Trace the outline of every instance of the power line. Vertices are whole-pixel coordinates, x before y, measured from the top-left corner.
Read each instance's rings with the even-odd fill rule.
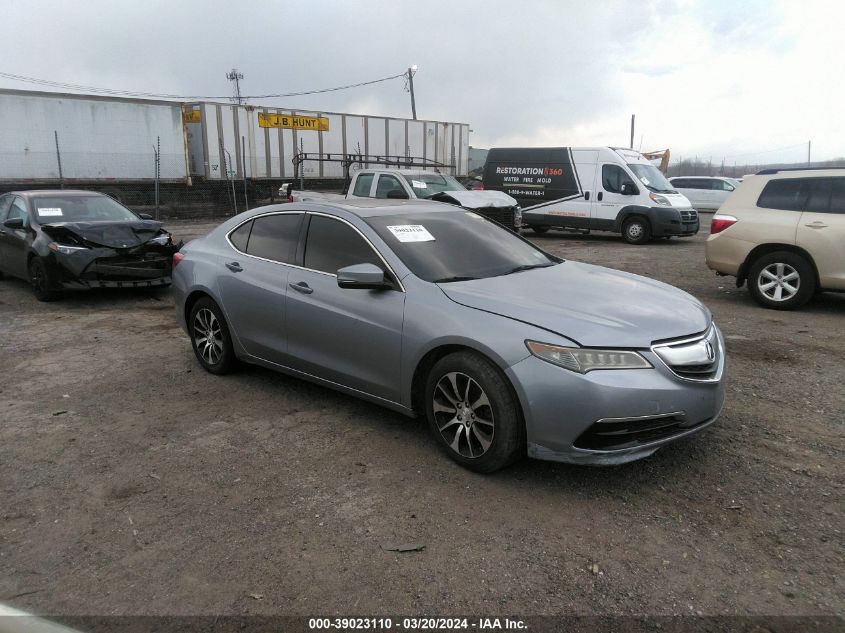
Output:
[[[231,95],[223,96],[193,95],[180,95],[164,93],[155,93],[115,89],[60,82],[18,75],[10,73],[0,72],[0,77],[16,81],[70,90],[86,91],[92,93],[119,96],[154,98],[181,100],[223,100],[232,99]],[[283,93],[256,95],[242,95],[240,99],[259,99],[292,97],[331,92],[349,89],[388,81],[406,76],[406,71],[398,74],[378,79],[335,87],[288,93]]]
[[[724,158],[733,158],[749,156],[756,156],[758,155],[779,152],[800,147],[806,147],[806,143],[801,143],[793,145],[774,149],[773,149],[756,152],[752,152],[725,156]]]

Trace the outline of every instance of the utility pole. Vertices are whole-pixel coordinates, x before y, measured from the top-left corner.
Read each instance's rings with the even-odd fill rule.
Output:
[[[244,75],[234,68],[225,75],[227,79],[234,84],[233,90],[234,94],[232,100],[238,104],[241,105],[244,101],[241,96],[240,88],[239,84],[240,80],[244,79]]]
[[[413,77],[417,70],[417,65],[412,65],[414,66],[408,68],[406,76],[408,81],[408,87],[410,94],[412,110],[412,116],[413,120],[417,120],[416,110],[414,89],[413,82]]]
[[[807,164],[809,168],[811,165],[811,141],[808,141]]]
[[[630,136],[630,148],[633,149],[634,138],[635,128],[635,115],[633,114],[631,115]]]

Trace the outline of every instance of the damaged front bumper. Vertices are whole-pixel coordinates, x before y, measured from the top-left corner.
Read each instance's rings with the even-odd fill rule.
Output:
[[[179,248],[173,245],[161,246],[142,245],[131,249],[118,249],[102,247],[79,250],[69,253],[53,252],[48,259],[48,266],[51,273],[50,277],[57,289],[140,287],[159,287],[171,284],[172,256]]]

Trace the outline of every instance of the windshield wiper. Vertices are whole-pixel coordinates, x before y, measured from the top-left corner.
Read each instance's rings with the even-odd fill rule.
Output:
[[[446,283],[464,281],[470,280],[474,280],[478,279],[477,277],[467,276],[450,276],[452,277],[447,277],[435,280],[434,283]]]
[[[531,264],[518,266],[502,274],[503,275],[507,275],[538,268],[542,268],[549,267],[556,264],[552,261],[551,263],[535,264]]]

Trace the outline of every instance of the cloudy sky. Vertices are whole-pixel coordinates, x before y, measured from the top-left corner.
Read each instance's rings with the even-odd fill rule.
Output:
[[[224,74],[234,65],[245,75],[242,91],[247,94],[279,93],[337,86],[396,74],[417,63],[415,85],[419,118],[466,122],[472,125],[471,144],[477,147],[512,145],[628,145],[631,112],[637,115],[635,146],[644,150],[672,148],[673,159],[693,157],[741,163],[806,160],[806,141],[812,140],[813,160],[845,156],[845,55],[841,54],[845,3],[804,0],[653,0],[621,2],[440,1],[283,1],[91,0],[80,1],[2,0],[4,36],[0,45],[0,72],[116,89],[192,95],[227,95],[232,92]],[[401,78],[367,87],[306,97],[259,101],[268,105],[410,117],[410,101]],[[0,87],[46,89],[6,79],[0,77]]]

